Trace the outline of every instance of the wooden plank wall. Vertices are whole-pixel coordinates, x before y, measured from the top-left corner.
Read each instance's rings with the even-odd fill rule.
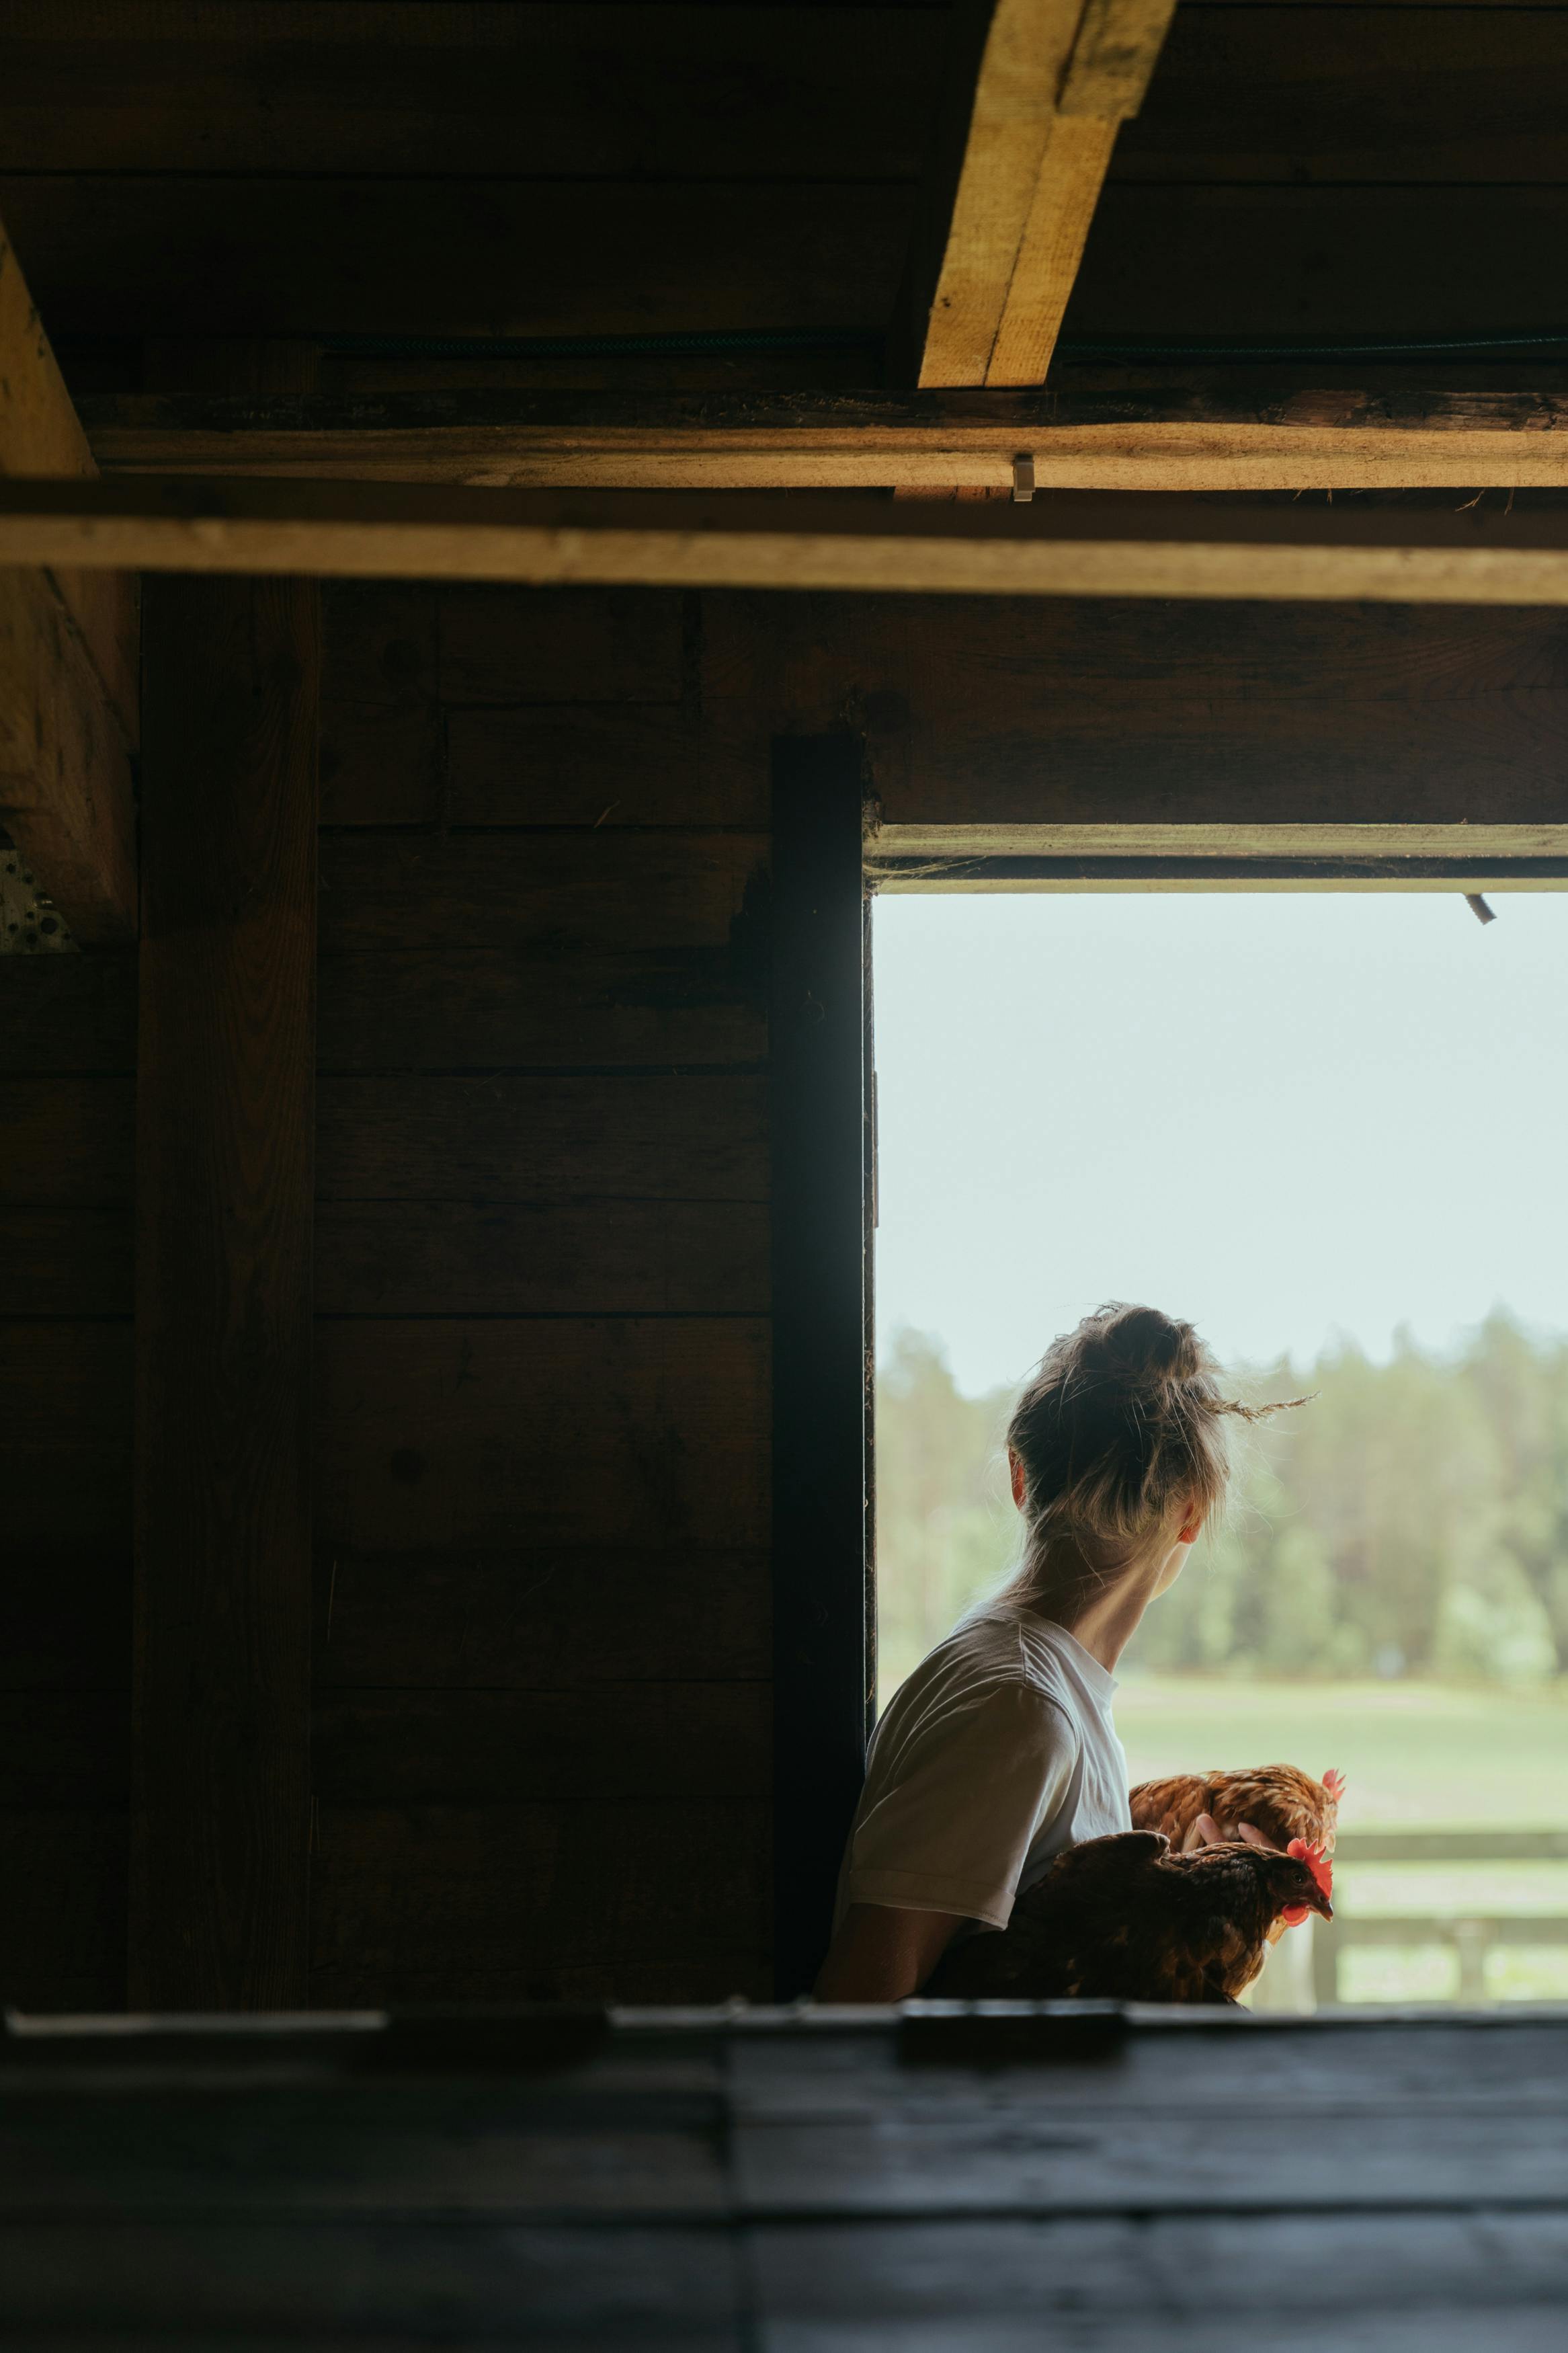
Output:
[[[867,732],[872,780],[887,823],[926,826],[1121,823],[1561,823],[1568,814],[1568,617],[1551,610],[1031,598],[865,597],[716,596],[705,603],[705,674],[711,708],[750,707],[784,727],[826,726],[846,714]]]
[[[105,953],[0,957],[0,2001],[83,2010],[123,2000],[130,1672],[132,1403],[132,1186],[136,1007],[134,955]]]
[[[745,6],[447,0],[211,0],[199,13],[125,0],[109,24],[97,0],[5,0],[0,16],[7,68],[0,104],[0,206],[58,339],[123,345],[122,369],[142,343],[248,335],[310,341],[324,334],[555,336],[826,330],[827,342],[754,361],[742,351],[651,364],[656,382],[864,382],[897,287],[945,26],[943,5],[802,4]],[[345,366],[350,380],[461,382],[462,364],[418,357]],[[563,372],[573,385],[595,380],[581,357]],[[832,338],[858,329],[859,343],[839,351]]]
[[[770,732],[865,729],[885,818],[901,824],[1251,818],[1564,818],[1568,634],[1562,614],[856,597],[681,597],[654,591],[453,591],[336,586],[326,592],[318,1113],[318,1603],[315,1607],[315,2001],[616,1992],[645,2000],[764,1990],[769,1983],[769,1219],[766,1215],[766,837]],[[130,1218],[135,971],[126,956],[0,959],[0,1487],[5,1523],[0,1620],[0,1994],[65,2007],[118,2001],[121,1983],[132,1398]]]
[[[331,586],[326,593],[319,1054],[314,1997],[320,2003],[608,1993],[656,2000],[768,1989],[769,1398],[765,908],[770,734],[864,728],[885,818],[900,822],[1553,819],[1567,817],[1568,628],[1558,613],[1122,605]],[[135,973],[121,955],[0,959],[0,1481],[5,1544],[0,1617],[0,1997],[51,2006],[110,2004],[121,1997],[132,1403],[130,1225]]]
[[[698,615],[677,596],[346,589],[327,592],[320,999],[314,2000],[477,2000],[608,1993],[649,2000],[765,1992],[769,1980],[765,883],[768,778],[765,738],[698,725]],[[68,955],[0,961],[0,1074],[7,1148],[0,1166],[0,1482],[6,1546],[0,1612],[0,1999],[50,2008],[113,2006],[123,1998],[132,1409],[130,1197],[135,1018],[134,959]]]
[[[134,389],[147,345],[159,385],[178,385],[182,348],[216,337],[565,336],[795,330],[809,340],[786,351],[477,363],[428,353],[334,358],[326,382],[367,385],[530,382],[817,385],[870,381],[900,280],[949,27],[943,5],[680,5],[659,0],[209,0],[198,12],[149,0],[0,0],[0,209],[78,385]],[[1459,334],[1563,327],[1556,258],[1568,230],[1568,6],[1405,0],[1182,0],[1142,115],[1122,131],[1064,332],[1068,337]]]
[[[1563,325],[1552,260],[1568,227],[1568,10],[1556,4],[1429,5],[1421,0],[1181,0],[1140,117],[1122,128],[1063,331],[1067,338],[1100,334],[1332,337],[1485,333]]]
[[[674,594],[340,588],[327,596],[319,1087],[317,1800],[313,1994],[316,2000],[721,1996],[768,1986],[768,1269],[763,912],[768,783],[765,739],[702,731],[697,704],[698,611]]]

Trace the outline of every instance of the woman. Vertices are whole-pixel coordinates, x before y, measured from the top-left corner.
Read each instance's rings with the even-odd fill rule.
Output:
[[[1147,1307],[1106,1306],[1053,1344],[1017,1405],[1006,1435],[1014,1499],[1026,1525],[1022,1566],[998,1598],[973,1611],[900,1687],[878,1725],[841,1873],[833,1941],[816,1989],[822,2002],[893,2002],[917,1993],[954,1936],[1005,1928],[1016,1899],[1067,1846],[1131,1828],[1126,1759],[1110,1715],[1115,1665],[1152,1601],[1173,1585],[1209,1514],[1223,1502],[1228,1476],[1227,1421],[1279,1409],[1248,1408],[1220,1394],[1214,1358],[1191,1326]],[[1203,1816],[1187,1843],[1241,1836],[1264,1843],[1251,1824],[1219,1824]]]

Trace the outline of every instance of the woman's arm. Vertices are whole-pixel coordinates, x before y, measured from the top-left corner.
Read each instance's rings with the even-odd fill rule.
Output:
[[[964,1915],[953,1913],[916,1910],[866,1903],[849,1905],[814,1988],[817,2001],[834,2004],[894,2003],[916,1994],[931,1973]]]

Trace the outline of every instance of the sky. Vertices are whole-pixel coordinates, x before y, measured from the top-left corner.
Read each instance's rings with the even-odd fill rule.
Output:
[[[942,1338],[961,1388],[973,1394],[1023,1376],[1053,1335],[1105,1299],[1144,1300],[1193,1320],[1226,1360],[1257,1362],[1349,1338],[1382,1359],[1402,1324],[1426,1346],[1447,1347],[1500,1303],[1533,1328],[1568,1333],[1568,892],[1495,893],[1496,923],[1483,927],[1458,894],[939,894],[879,897],[873,913],[879,1129],[879,1328],[883,1340],[905,1322]]]

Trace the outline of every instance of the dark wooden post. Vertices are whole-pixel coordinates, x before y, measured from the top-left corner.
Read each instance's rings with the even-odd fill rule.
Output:
[[[870,1274],[867,1243],[870,1135],[867,969],[868,916],[862,877],[862,745],[848,734],[776,742],[773,782],[772,1197],[773,1354],[773,1569],[775,1993],[786,2000],[808,1989],[826,1946],[841,1848],[860,1786],[874,1675],[868,1565],[870,1528],[868,1426]]]
[[[133,2006],[210,2010],[300,2006],[307,1989],[310,1516],[309,1480],[320,602],[312,583],[173,577],[148,580],[144,610],[142,894],[137,1148],[137,1539],[130,1982]]]

